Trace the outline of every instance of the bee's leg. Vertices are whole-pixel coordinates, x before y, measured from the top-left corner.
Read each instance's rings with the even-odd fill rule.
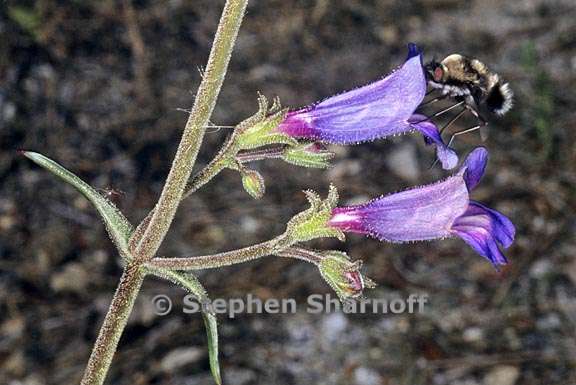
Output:
[[[427,118],[429,119],[440,116],[447,112],[451,111],[452,109],[456,108],[461,105],[465,103],[465,101],[461,101],[457,103],[455,103],[455,104],[437,112]]]
[[[483,124],[478,124],[478,125],[459,131],[453,134],[452,135],[447,145],[447,147],[450,147],[456,137],[464,134],[472,132],[478,130],[485,125]]]
[[[425,102],[419,105],[419,107],[423,107],[429,105],[430,105],[446,98],[445,94],[440,96],[436,97]]]
[[[476,131],[484,127],[488,124],[486,120],[472,107],[470,107],[467,103],[462,110],[453,118],[446,124],[440,129],[440,135],[448,127],[452,124],[459,118],[468,110],[479,120],[479,124],[475,126],[459,131],[453,134],[452,135],[447,145],[449,149],[457,136]],[[433,168],[437,164],[438,160],[437,158],[432,164],[429,168]]]
[[[448,122],[439,130],[440,135],[442,135],[442,132],[451,125],[457,120],[467,111],[467,107],[463,107],[460,112],[459,112]],[[429,167],[429,169],[431,169],[438,163],[439,159],[437,157]],[[449,148],[452,141],[452,138],[448,146]]]
[[[447,112],[465,103],[464,101],[459,101],[461,102],[455,103],[455,104],[437,112],[417,122],[413,122],[413,124],[421,123],[422,122],[427,121],[435,117],[442,115]]]
[[[419,105],[419,107],[423,107],[429,105],[430,105],[439,101],[447,98],[449,96],[446,94],[444,94],[429,100]],[[424,96],[427,96],[437,90],[433,90],[429,92]]]
[[[439,130],[440,136],[443,132],[443,131],[453,124],[456,121],[467,111],[467,108],[465,107],[463,108],[462,108],[460,112],[459,112]]]
[[[482,141],[485,141],[487,138],[486,131],[482,129],[484,127],[488,125],[488,121],[481,115],[477,109],[469,105],[467,105],[468,108],[472,115],[477,118],[478,122],[479,122],[480,128],[479,130]]]
[[[467,105],[466,107],[479,121],[481,126],[484,126],[488,124],[487,120],[474,108]]]

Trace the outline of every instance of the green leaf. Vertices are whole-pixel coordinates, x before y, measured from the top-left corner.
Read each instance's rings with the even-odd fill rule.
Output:
[[[165,269],[148,267],[148,272],[156,276],[170,281],[180,286],[187,291],[195,296],[201,303],[208,300],[207,293],[201,284],[195,276],[188,272],[178,272]],[[204,324],[206,329],[208,345],[209,361],[212,374],[215,381],[218,385],[222,385],[218,356],[218,337],[217,320],[214,314],[203,312]]]
[[[215,381],[219,385],[223,384],[222,383],[220,372],[218,356],[218,337],[217,320],[215,315],[208,313],[203,313],[204,323],[206,328],[208,344],[209,356],[209,360],[211,371]]]
[[[35,9],[22,6],[8,6],[8,16],[24,30],[35,38],[39,37],[38,36],[38,31],[42,21],[42,18],[39,11]]]
[[[78,177],[54,161],[36,152],[23,151],[22,154],[40,166],[46,169],[74,187],[93,204],[101,216],[104,222],[109,235],[119,250],[121,255],[124,260],[128,260],[130,256],[128,249],[128,241],[133,230],[132,226],[122,213],[119,211],[115,205]]]

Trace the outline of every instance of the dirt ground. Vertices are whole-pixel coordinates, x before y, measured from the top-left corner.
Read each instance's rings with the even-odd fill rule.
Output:
[[[377,79],[405,60],[407,42],[419,43],[428,59],[458,52],[478,57],[509,81],[516,95],[516,106],[505,118],[491,123],[487,146],[491,155],[486,176],[473,197],[508,215],[517,227],[517,239],[506,253],[511,263],[499,273],[458,239],[398,246],[351,235],[345,244],[330,240],[311,244],[316,247],[337,248],[365,261],[365,273],[378,283],[378,288],[367,293],[368,298],[403,298],[414,292],[430,296],[425,312],[413,314],[242,314],[233,319],[220,315],[221,362],[225,384],[310,384],[407,385],[432,384],[491,385],[576,384],[576,129],[576,4],[573,0],[471,1],[443,0],[395,1],[251,0],[212,122],[230,126],[255,113],[257,92],[279,97],[285,106],[298,107]],[[135,224],[142,219],[158,197],[188,114],[178,109],[190,109],[224,1],[39,1],[0,1],[0,383],[14,385],[77,384],[121,271],[117,256],[95,211],[77,192],[15,153],[20,148],[38,151],[60,162],[104,193],[114,188],[112,198]],[[448,174],[438,168],[428,169],[434,154],[416,134],[349,147],[334,148],[338,155],[328,171],[303,169],[275,160],[256,164],[268,184],[265,198],[255,202],[243,191],[238,174],[226,171],[184,203],[160,254],[186,256],[228,250],[262,241],[281,233],[290,217],[307,206],[301,190],[310,188],[325,194],[330,181],[338,187],[344,202],[354,202],[436,180]],[[165,316],[155,316],[150,301],[156,294],[166,294],[179,305],[184,293],[166,282],[147,280],[109,372],[108,384],[212,384],[201,317],[175,310]],[[294,298],[303,305],[308,295],[331,293],[313,265],[269,257],[242,265],[200,273],[200,278],[213,298],[244,298],[248,292],[263,298]],[[230,130],[209,129],[197,167],[208,162]],[[457,151],[463,155],[482,141],[471,134],[456,142]]]

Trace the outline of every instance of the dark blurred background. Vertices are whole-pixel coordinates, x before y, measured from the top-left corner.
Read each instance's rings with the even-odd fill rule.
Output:
[[[512,263],[499,273],[460,240],[394,245],[350,235],[345,244],[329,240],[311,246],[342,249],[365,261],[365,272],[380,285],[366,294],[371,298],[404,297],[411,293],[428,293],[431,302],[423,314],[381,315],[308,314],[220,316],[221,360],[225,384],[495,384],[575,384],[576,204],[576,130],[576,4],[573,0],[473,1],[441,0],[397,1],[251,0],[212,122],[221,125],[233,125],[255,112],[257,92],[280,97],[284,105],[297,107],[380,78],[404,60],[408,41],[420,44],[427,60],[456,52],[478,57],[509,82],[516,94],[516,107],[502,120],[491,122],[488,146],[491,157],[486,176],[473,197],[508,215],[517,226],[517,240],[507,254]],[[74,190],[16,154],[18,148],[34,149],[56,160],[105,193],[113,188],[112,198],[135,224],[142,219],[157,199],[188,114],[177,109],[190,109],[224,1],[38,1],[0,1],[0,383],[14,385],[77,384],[121,272],[116,254],[94,209]],[[287,219],[307,206],[301,190],[311,188],[325,194],[330,181],[339,188],[343,202],[354,202],[445,177],[439,167],[427,170],[434,156],[417,134],[350,147],[334,148],[339,153],[328,171],[302,169],[274,160],[255,165],[267,180],[267,193],[262,201],[253,201],[242,189],[238,174],[228,170],[183,204],[161,254],[182,257],[226,250],[262,241],[282,232]],[[179,303],[184,291],[151,278],[145,284],[109,374],[109,384],[212,384],[201,317],[174,311],[169,316],[155,317],[149,300],[157,294],[166,294]],[[248,292],[263,298],[295,298],[303,304],[309,294],[331,292],[312,265],[269,257],[254,262],[199,274],[212,298],[244,297]],[[230,129],[209,129],[197,167],[209,161]],[[475,134],[456,141],[457,152],[464,154],[482,142]]]

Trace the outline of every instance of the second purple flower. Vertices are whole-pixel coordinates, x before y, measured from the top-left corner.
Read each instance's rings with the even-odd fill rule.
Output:
[[[479,182],[485,170],[487,159],[487,151],[483,148],[477,148],[469,155],[458,173],[441,182],[411,189],[375,199],[362,205],[334,208],[328,224],[343,231],[366,234],[385,241],[394,242],[403,242],[439,239],[456,236],[461,238],[478,253],[489,260],[495,267],[508,263],[499,247],[508,248],[515,238],[515,227],[506,216],[469,198],[469,194]]]

